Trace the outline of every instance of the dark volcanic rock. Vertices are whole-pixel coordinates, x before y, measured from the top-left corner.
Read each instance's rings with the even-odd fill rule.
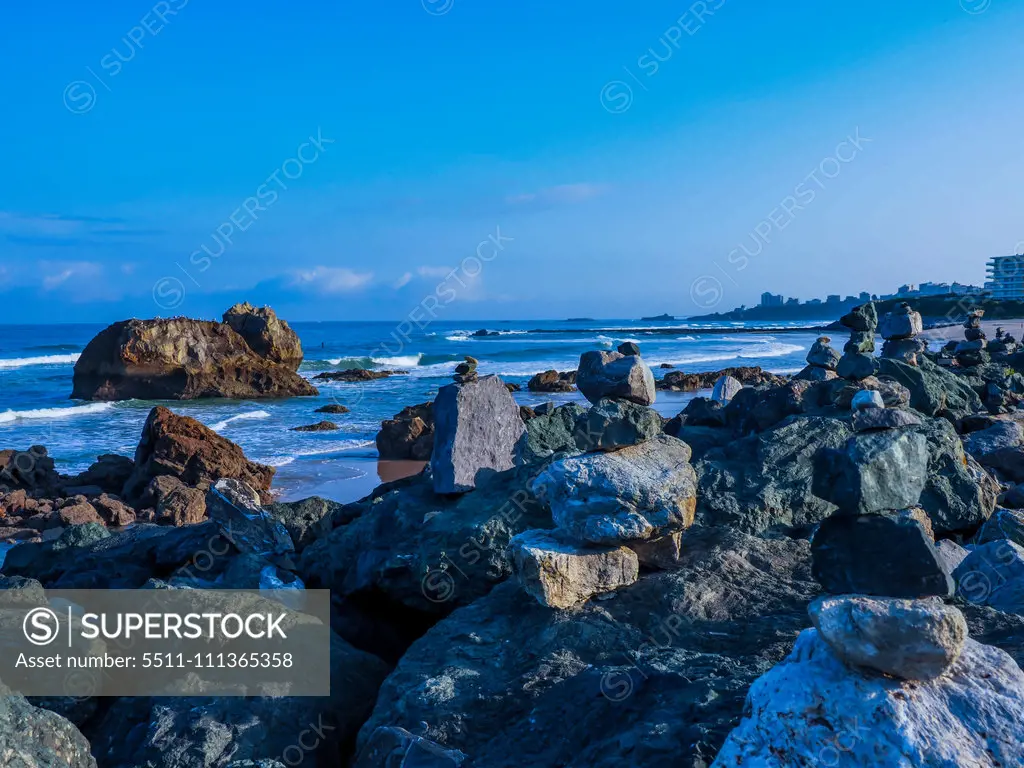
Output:
[[[73,724],[56,713],[32,705],[23,697],[0,683],[0,765],[10,768],[96,768],[96,762],[91,753],[90,744]]]
[[[283,523],[293,542],[297,553],[316,539],[328,533],[337,525],[349,522],[345,515],[346,505],[320,497],[311,497],[300,501],[272,503],[264,509],[267,513]]]
[[[48,456],[47,449],[40,445],[35,445],[24,451],[9,449],[0,451],[0,490],[19,489],[30,491],[44,491],[54,488],[59,480],[52,458]]]
[[[526,432],[517,443],[515,461],[517,465],[533,464],[542,461],[556,453],[564,451],[574,453],[584,449],[577,446],[574,435],[576,423],[588,411],[579,403],[569,403],[562,406],[539,412],[526,423]]]
[[[349,413],[350,409],[343,405],[339,404],[329,404],[316,409],[314,413],[323,413],[339,415]]]
[[[942,412],[948,412],[957,417],[981,410],[981,401],[977,394],[963,378],[937,365],[926,358],[919,359],[918,366],[912,366],[894,359],[883,358],[879,361],[879,375],[892,379],[908,388],[911,394],[910,405],[916,410],[932,417]]]
[[[888,430],[881,432],[862,433],[853,437],[839,450],[826,455],[823,470],[816,479],[815,490],[817,494],[837,505],[842,511],[854,514],[863,514],[910,507],[917,504],[925,487],[929,455],[927,441],[924,436],[907,430]]]
[[[204,490],[221,478],[232,478],[241,480],[259,491],[269,490],[275,472],[274,468],[248,461],[240,447],[192,418],[175,414],[165,407],[159,406],[151,411],[144,426],[141,439],[136,451],[134,471],[124,487],[123,497],[132,499],[138,496],[154,476],[167,475],[180,479],[184,484]]]
[[[396,370],[371,370],[354,368],[336,371],[322,372],[313,377],[316,380],[338,381],[345,382],[361,382],[375,380],[385,378],[396,375],[408,375],[408,371]]]
[[[356,732],[371,710],[378,688],[389,670],[384,662],[370,654],[355,650],[335,635],[331,638],[331,669],[322,671],[331,678],[331,697],[122,698],[115,700],[99,722],[87,728],[94,752],[104,768],[226,768],[233,765],[265,766],[277,764],[305,768],[342,765],[349,755]]]
[[[283,337],[287,324],[273,317],[273,322],[281,329],[271,353],[289,362],[283,363],[259,354],[228,324],[182,318],[122,321],[109,326],[88,344],[75,365],[71,398],[89,400],[231,398],[243,399],[317,394],[317,390],[295,372],[303,355],[296,336],[293,346],[284,342]],[[234,315],[235,322],[242,322],[242,315]],[[264,320],[274,315],[268,308]]]
[[[574,443],[582,451],[612,450],[632,445],[654,438],[662,431],[664,419],[653,409],[623,400],[603,399],[577,420],[574,430]]]
[[[907,517],[898,518],[880,515],[836,515],[824,521],[814,535],[811,546],[814,576],[826,592],[834,594],[862,594],[903,598],[919,598],[933,596],[950,597],[953,593],[953,581],[942,565],[933,543],[919,523]]]
[[[96,486],[108,493],[119,494],[130,476],[134,468],[134,462],[131,458],[114,454],[105,454],[99,456],[96,461],[85,471],[74,477],[65,480],[65,485],[82,486]]]
[[[294,427],[291,431],[302,432],[316,432],[335,431],[339,429],[338,425],[330,421],[324,420],[317,423],[298,427]]]
[[[825,451],[843,446],[852,433],[846,423],[837,419],[801,416],[768,431],[728,443],[721,448],[709,450],[696,467],[699,480],[696,522],[705,526],[727,526],[752,533],[776,529],[806,528],[820,522],[836,509],[834,505],[812,493],[815,470]]]
[[[754,386],[765,384],[776,386],[785,383],[786,379],[755,366],[750,367],[734,367],[711,372],[687,374],[681,371],[671,371],[657,382],[657,388],[675,391],[694,391],[702,389],[711,389],[721,376],[732,376],[745,385]]]
[[[558,372],[553,369],[533,375],[526,386],[530,392],[575,392],[576,371]]]
[[[381,429],[375,438],[380,459],[428,461],[432,453],[434,441],[434,426],[433,403],[429,402],[413,406],[406,407],[391,419],[382,422]]]
[[[611,768],[626,766],[707,766],[742,713],[744,696],[751,682],[787,654],[797,633],[809,624],[805,606],[819,593],[809,574],[808,543],[783,539],[766,540],[728,531],[688,531],[680,570],[648,574],[607,601],[592,601],[569,613],[545,608],[511,582],[440,622],[410,648],[381,690],[374,713],[360,732],[359,746],[368,746],[380,726],[404,728],[447,749],[461,750],[475,765],[501,768],[581,766]]]
[[[448,385],[440,389],[434,402],[435,436],[431,464],[434,488],[437,493],[458,493],[472,490],[479,481],[481,473],[506,470],[513,466],[515,446],[526,430],[515,401],[498,376],[486,376],[474,382]]]

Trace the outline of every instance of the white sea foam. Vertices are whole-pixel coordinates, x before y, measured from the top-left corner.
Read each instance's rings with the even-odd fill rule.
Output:
[[[350,439],[348,440],[334,441],[327,443],[321,443],[316,447],[294,451],[288,454],[253,459],[260,463],[276,467],[281,467],[294,463],[298,458],[309,457],[374,446],[376,441],[370,440]]]
[[[413,367],[417,366],[423,357],[423,353],[419,353],[414,355],[390,357],[371,358],[372,362],[377,365],[396,367]]]
[[[0,359],[0,370],[21,368],[24,367],[42,365],[62,365],[73,364],[80,358],[80,353],[72,353],[74,354],[54,355],[20,358],[4,359]]]
[[[246,412],[229,417],[210,426],[212,430],[218,432],[224,429],[234,422],[246,420],[262,419],[269,418],[270,414],[266,411],[260,410],[256,411]]]
[[[19,411],[9,410],[0,413],[0,424],[9,423],[25,420],[61,419],[105,412],[113,408],[115,404],[108,402],[101,402],[67,408],[50,408]]]
[[[738,359],[748,359],[781,357],[804,350],[804,346],[772,342],[766,342],[759,344],[754,344],[734,351],[711,352],[704,354],[699,354],[666,360],[656,360],[655,365],[665,362],[677,365],[684,365],[711,362],[717,362]]]

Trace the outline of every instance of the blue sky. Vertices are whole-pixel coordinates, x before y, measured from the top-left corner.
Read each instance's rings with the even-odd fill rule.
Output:
[[[445,318],[632,317],[663,312],[685,315],[755,302],[763,289],[803,297],[893,290],[899,283],[931,280],[981,282],[986,258],[1011,252],[1024,240],[1020,32],[1024,3],[1007,0],[907,0],[901,3],[725,0],[625,4],[603,0],[391,0],[385,3],[168,0],[90,4],[62,0],[0,10],[0,50],[5,72],[0,141],[6,183],[0,186],[0,297],[17,322],[75,322],[176,314],[213,317],[238,299],[271,304],[291,319],[397,319],[443,294]]]

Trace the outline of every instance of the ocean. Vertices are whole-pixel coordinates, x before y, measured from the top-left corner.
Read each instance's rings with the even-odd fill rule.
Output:
[[[73,366],[84,347],[104,325],[0,325],[0,449],[45,445],[60,472],[71,475],[87,468],[101,453],[133,455],[149,410],[158,403],[196,419],[240,445],[250,459],[277,467],[274,486],[284,500],[320,495],[347,503],[363,496],[379,482],[374,438],[382,421],[409,405],[432,400],[438,388],[450,382],[454,366],[468,354],[478,359],[480,374],[497,374],[524,387],[515,400],[526,405],[584,399],[578,393],[549,395],[527,393],[526,384],[531,375],[547,369],[574,370],[582,351],[612,349],[625,340],[636,342],[659,379],[666,371],[657,367],[664,362],[686,372],[700,372],[741,365],[758,365],[777,373],[794,373],[803,367],[805,354],[818,334],[810,328],[826,323],[689,323],[685,321],[584,320],[570,321],[435,322],[411,333],[392,322],[292,322],[306,353],[300,372],[305,377],[341,368],[394,369],[408,374],[363,383],[316,382],[320,397],[249,401],[228,400],[95,403],[70,400]],[[666,417],[677,414],[693,394],[659,392],[656,408]],[[293,432],[290,428],[311,424],[325,418],[338,424],[339,431],[316,433]],[[318,407],[336,402],[351,409],[347,415],[314,414]],[[498,335],[473,336],[481,328]]]

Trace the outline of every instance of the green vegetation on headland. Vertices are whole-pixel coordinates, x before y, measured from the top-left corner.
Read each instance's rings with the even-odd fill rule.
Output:
[[[986,296],[957,295],[893,298],[874,302],[878,313],[882,315],[905,301],[915,311],[920,313],[928,324],[961,322],[969,310],[979,308],[985,310],[985,319],[1004,319],[1024,317],[1024,301],[1012,300],[997,300]],[[745,320],[817,320],[834,319],[861,302],[842,301],[829,303],[782,306],[758,306],[719,313],[690,317],[689,320],[711,321],[718,320],[738,321]]]

